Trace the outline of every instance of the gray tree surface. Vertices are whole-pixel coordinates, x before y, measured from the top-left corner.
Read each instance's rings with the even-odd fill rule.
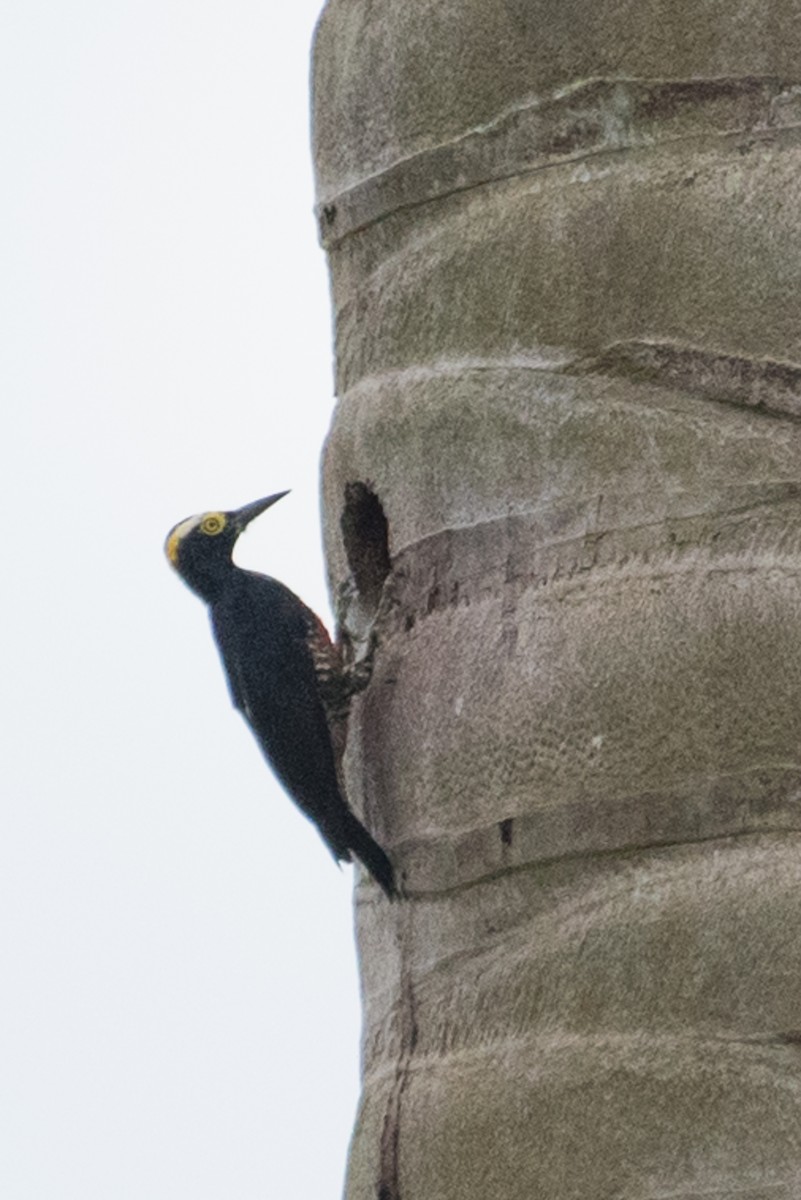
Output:
[[[356,903],[365,1008],[363,1095],[351,1153],[348,1200],[647,1200],[705,1197],[771,1200],[801,1196],[801,245],[801,3],[768,0],[329,0],[317,32],[314,73],[315,147],[322,238],[328,248],[335,308],[338,406],[323,465],[331,583],[355,638],[377,629],[373,683],[355,703],[345,761],[350,795],[403,874],[409,899],[391,905],[366,881]]]

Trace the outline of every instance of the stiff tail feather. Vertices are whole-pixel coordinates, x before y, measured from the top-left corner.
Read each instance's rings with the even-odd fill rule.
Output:
[[[359,859],[390,899],[396,898],[399,894],[396,883],[394,869],[388,856],[354,815],[348,811],[345,832],[348,849]]]

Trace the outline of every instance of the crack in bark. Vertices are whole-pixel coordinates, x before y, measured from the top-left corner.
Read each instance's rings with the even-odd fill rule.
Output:
[[[418,1038],[415,997],[408,955],[405,955],[401,979],[400,1016],[400,1047],[395,1069],[395,1075],[387,1102],[381,1136],[379,1158],[379,1176],[376,1186],[376,1200],[401,1200],[400,1181],[400,1138],[403,1100],[410,1078],[412,1061]],[[411,929],[411,916],[409,912],[405,924],[404,936],[409,937]]]
[[[502,845],[507,848],[512,847],[513,835],[513,818],[508,818],[501,821],[498,826]]]

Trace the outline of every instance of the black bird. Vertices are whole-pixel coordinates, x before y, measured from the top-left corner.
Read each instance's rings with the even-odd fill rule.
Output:
[[[331,641],[322,622],[291,590],[277,580],[236,566],[231,556],[239,534],[256,517],[288,493],[280,492],[231,512],[212,511],[181,521],[168,535],[165,547],[167,558],[186,584],[209,605],[212,628],[228,679],[233,703],[243,714],[280,782],[304,814],[314,822],[337,861],[350,861],[355,854],[389,897],[397,895],[391,861],[349,808],[339,784],[331,728],[350,696],[338,649]]]

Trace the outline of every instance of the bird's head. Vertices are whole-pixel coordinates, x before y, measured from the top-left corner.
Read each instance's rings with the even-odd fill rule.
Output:
[[[207,601],[213,600],[220,594],[233,567],[232,554],[237,538],[250,522],[288,493],[284,491],[267,497],[230,512],[210,511],[185,519],[172,528],[165,541],[165,552],[170,563],[188,586]]]

